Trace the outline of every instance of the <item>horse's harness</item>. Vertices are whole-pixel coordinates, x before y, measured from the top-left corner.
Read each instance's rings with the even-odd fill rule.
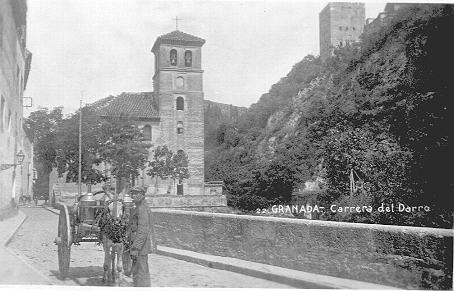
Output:
[[[130,230],[130,214],[124,206],[123,202],[122,205],[122,212],[120,216],[116,217],[112,217],[111,212],[109,205],[115,202],[122,202],[123,199],[119,199],[111,198],[111,196],[106,193],[106,196],[110,199],[103,202],[104,206],[100,212],[96,214],[95,224],[92,226],[96,225],[100,227],[100,235],[104,234],[102,233],[108,234],[107,238],[111,240],[115,243],[122,243],[126,246],[124,251],[128,251],[130,248],[130,242],[126,240],[131,238],[129,234]],[[114,242],[119,239],[116,237],[112,239],[109,235],[109,233],[104,232],[106,227],[112,227],[115,223],[115,221],[121,223],[125,223],[125,227],[124,232],[121,236],[120,242]],[[110,233],[111,236],[115,234]],[[102,221],[103,219],[108,221]]]

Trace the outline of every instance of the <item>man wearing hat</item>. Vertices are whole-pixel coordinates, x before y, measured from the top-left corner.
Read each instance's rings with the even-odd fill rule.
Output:
[[[130,254],[133,260],[132,270],[134,286],[137,287],[151,287],[151,282],[148,263],[148,254],[152,251],[150,235],[151,225],[150,216],[150,210],[145,199],[146,190],[142,187],[136,187],[131,190],[131,196],[136,206],[133,210],[130,219],[131,241],[131,245]]]

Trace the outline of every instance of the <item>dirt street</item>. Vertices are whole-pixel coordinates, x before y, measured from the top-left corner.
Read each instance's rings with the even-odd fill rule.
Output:
[[[79,246],[72,245],[69,278],[63,281],[58,278],[58,264],[57,247],[53,242],[57,234],[58,215],[38,206],[37,208],[20,208],[28,217],[8,246],[15,254],[22,257],[34,267],[50,278],[55,285],[77,285],[102,286],[103,260],[103,248],[95,243],[83,243]],[[289,286],[236,273],[214,269],[168,257],[152,254],[149,260],[152,286],[157,287],[205,287],[220,288],[224,287],[235,288],[245,287],[250,288],[289,288]],[[119,286],[132,286],[130,278],[122,276]]]

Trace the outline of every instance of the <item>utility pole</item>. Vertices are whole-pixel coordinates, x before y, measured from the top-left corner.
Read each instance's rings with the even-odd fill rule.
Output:
[[[20,196],[23,196],[23,164],[21,164],[21,171],[20,180],[21,178],[20,182],[21,186],[20,184]]]
[[[31,176],[30,172],[30,168],[31,162],[28,162],[27,175],[27,197],[31,196],[30,195],[30,176]]]
[[[80,107],[79,112],[80,116],[79,121],[79,149],[78,158],[79,156],[78,162],[79,160],[78,167],[78,196],[80,199],[81,195],[81,178],[82,166],[81,162],[82,154],[82,150],[81,146],[82,142],[82,98],[80,101]],[[83,90],[81,93],[83,99]]]

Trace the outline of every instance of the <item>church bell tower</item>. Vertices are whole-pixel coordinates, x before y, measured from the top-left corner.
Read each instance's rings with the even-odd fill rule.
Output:
[[[201,47],[206,43],[204,39],[177,30],[158,37],[151,49],[155,56],[155,73],[153,77],[154,93],[154,99],[159,111],[160,121],[160,138],[156,145],[167,145],[173,152],[184,151],[188,156],[190,178],[172,188],[171,195],[203,195],[204,191],[204,105],[203,82],[203,71],[201,65]],[[169,187],[168,183],[173,184],[173,181],[162,181],[157,190],[158,195],[165,193]]]

